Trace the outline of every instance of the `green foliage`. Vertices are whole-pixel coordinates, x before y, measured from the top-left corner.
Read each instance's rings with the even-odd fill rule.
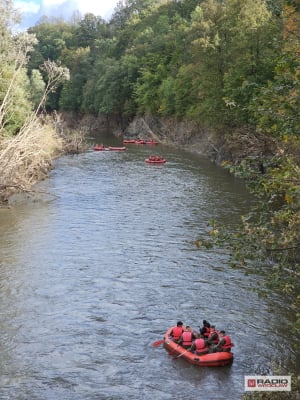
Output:
[[[17,12],[13,9],[12,2],[8,0],[0,2],[0,29],[1,33],[0,50],[0,133],[3,135],[13,135],[19,132],[31,111],[32,107],[29,98],[29,86],[25,68],[27,61],[27,56],[32,47],[36,42],[35,36],[24,33],[20,33],[16,35],[12,35],[11,31],[12,25],[18,18]]]
[[[29,100],[29,82],[24,69],[21,69],[18,73],[14,80],[14,86],[10,92],[9,97],[7,101],[7,105],[4,110],[4,114],[2,122],[2,128],[6,134],[10,135],[14,135],[18,133],[33,109]]]
[[[63,49],[68,46],[72,44],[75,27],[67,23],[60,20],[56,20],[50,21],[46,19],[39,24],[29,29],[29,33],[33,34],[37,37],[38,43],[34,51],[31,55],[31,59],[29,63],[29,69],[33,68],[38,69],[41,59],[45,60],[49,59],[56,62],[59,58]]]
[[[113,114],[118,107],[120,88],[119,84],[121,79],[120,75],[120,71],[119,64],[115,60],[111,59],[112,60],[107,59],[103,62],[98,62],[97,67],[98,77],[94,88],[95,92],[95,98],[94,102],[96,111],[100,113],[109,114]]]
[[[79,22],[79,26],[75,29],[74,38],[76,45],[83,48],[88,47],[93,50],[97,39],[101,37],[105,37],[109,36],[109,33],[107,25],[101,17],[97,17],[90,13],[85,15],[83,19]]]
[[[299,106],[298,85],[299,80],[294,72],[298,55],[285,48],[282,33],[285,17],[281,0],[214,0],[170,2],[143,0],[128,1],[118,4],[109,24],[90,13],[72,25],[59,20],[45,19],[38,25],[29,30],[38,36],[39,44],[31,55],[29,69],[37,69],[41,61],[48,59],[59,61],[70,69],[71,79],[52,99],[52,107],[97,112],[104,109],[106,113],[125,113],[131,116],[135,113],[150,112],[157,115],[195,120],[203,125],[215,126],[224,125],[238,127],[248,123],[272,134],[282,130],[286,134],[298,134],[297,110]],[[89,49],[89,55],[78,55],[79,49]],[[128,56],[133,58],[135,67],[127,65]],[[287,54],[296,54],[293,61]],[[132,71],[126,76],[127,67]],[[119,85],[119,97],[115,88]],[[115,79],[115,83],[110,82],[110,78]],[[289,20],[289,26],[294,27]],[[107,70],[100,67],[107,66]]]
[[[152,71],[148,69],[141,70],[141,75],[137,82],[135,89],[135,98],[138,105],[138,110],[140,114],[146,113],[150,113],[157,114],[160,106],[159,93],[159,88],[162,82],[162,78],[159,74],[159,67],[157,71]]]
[[[37,37],[38,42],[34,50],[30,53],[30,57],[28,65],[28,72],[30,77],[31,71],[35,69],[41,72],[46,86],[48,79],[48,77],[44,70],[40,68],[46,60],[55,61],[58,64],[63,64],[69,67],[68,62],[63,58],[68,54],[68,49],[72,48],[75,40],[76,26],[72,24],[67,23],[60,19],[53,19],[43,18],[40,23],[29,29],[28,31]],[[61,85],[55,92],[49,94],[47,101],[46,107],[49,111],[59,108],[60,95],[62,91]]]
[[[37,108],[41,101],[45,90],[46,85],[43,79],[41,72],[38,70],[33,70],[31,71],[30,82],[30,89],[29,87],[31,101],[32,101],[34,108]]]
[[[195,65],[189,64],[181,67],[178,72],[176,76],[174,84],[175,100],[175,114],[177,118],[183,118],[189,115],[192,115],[192,111],[197,103],[198,95],[199,94],[194,84],[195,80],[194,76],[195,70]]]
[[[237,166],[227,162],[223,165],[237,176],[244,179],[250,191],[255,196],[257,201],[248,214],[242,217],[241,224],[235,227],[227,226],[220,226],[217,221],[211,221],[209,230],[206,238],[199,238],[195,243],[197,247],[205,248],[218,246],[229,250],[231,260],[230,264],[232,268],[240,268],[259,273],[266,277],[266,284],[267,288],[278,291],[290,300],[295,313],[294,333],[298,338],[300,334],[299,294],[300,290],[300,170],[298,154],[300,154],[300,143],[299,139],[287,137],[283,148],[281,140],[278,144],[277,155],[263,160],[258,157],[245,158]]]
[[[283,9],[283,16],[282,20],[283,28],[283,45],[279,57],[276,58],[275,77],[257,92],[257,96],[250,103],[249,107],[258,122],[258,129],[266,131],[274,135],[300,135],[300,118],[299,114],[300,96],[300,54],[299,50],[300,46],[300,11],[295,2],[287,2]]]
[[[74,51],[70,51],[66,49],[62,55],[62,57],[65,61],[65,63],[72,72],[70,79],[64,84],[60,94],[59,103],[60,109],[65,110],[69,110],[78,111],[82,108],[84,87],[86,83],[87,79],[87,74],[83,74],[82,71],[91,71],[90,62],[91,60],[89,47],[85,48],[79,48]]]
[[[174,115],[175,111],[175,81],[173,77],[169,77],[162,81],[162,82],[158,90],[158,95],[160,99],[160,107],[158,111],[160,115],[166,116],[170,116]]]
[[[255,118],[258,122],[258,128],[276,135],[300,135],[300,115],[299,111],[300,107],[300,64],[294,53],[284,52],[280,57],[276,66],[276,75],[274,81],[269,81],[267,85],[262,87],[253,98],[248,109],[253,112]]]

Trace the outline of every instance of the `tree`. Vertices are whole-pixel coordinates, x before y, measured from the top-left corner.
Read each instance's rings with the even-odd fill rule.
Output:
[[[33,46],[36,42],[36,37],[25,32],[15,35],[11,33],[12,25],[18,19],[18,15],[13,8],[11,0],[0,0],[0,27],[2,38],[0,45],[0,73],[1,77],[0,86],[0,134],[15,134],[19,131],[31,110],[32,106],[29,99],[28,90],[29,85],[25,70],[28,54],[33,48]]]
[[[259,0],[248,0],[243,2],[235,0],[228,0],[227,5],[228,24],[232,36],[227,67],[224,76],[224,83],[223,98],[227,107],[228,119],[236,125],[252,122],[249,115],[249,105],[258,89],[264,86],[268,80],[273,79],[274,73],[274,54],[280,50],[280,32],[281,24],[279,19],[273,15],[268,6],[268,2]]]
[[[71,72],[70,80],[65,83],[60,94],[59,104],[59,108],[63,110],[71,110],[78,111],[82,108],[83,96],[83,89],[87,81],[87,78],[91,69],[91,60],[90,51],[89,47],[85,48],[79,48],[75,51],[69,51],[64,53],[64,59],[69,61],[65,63],[68,67]]]
[[[46,84],[45,83],[42,76],[41,71],[35,69],[31,71],[30,82],[30,97],[34,107],[37,108],[40,103],[41,99],[42,99]]]
[[[109,33],[107,25],[103,19],[91,13],[87,13],[84,17],[79,23],[77,28],[75,34],[76,45],[83,48],[88,47],[93,51],[96,40],[103,36],[104,37],[108,37]]]
[[[296,135],[300,136],[300,115],[299,115],[300,101],[300,13],[295,6],[286,5],[284,8],[283,19],[284,23],[283,28],[283,46],[275,67],[275,76],[274,80],[269,80],[268,84],[263,87],[257,92],[257,96],[254,98],[250,108],[257,122],[258,129],[266,131],[270,133],[283,136],[286,135]]]
[[[225,3],[215,0],[208,0],[201,3],[196,8],[191,16],[191,24],[186,30],[187,43],[191,43],[190,48],[191,59],[190,64],[194,65],[193,72],[193,93],[197,93],[197,98],[190,112],[190,117],[204,123],[211,123],[213,119],[217,124],[219,120],[224,119],[224,105],[222,99],[222,93],[224,84],[223,80],[227,65],[229,46],[232,39],[226,23]]]

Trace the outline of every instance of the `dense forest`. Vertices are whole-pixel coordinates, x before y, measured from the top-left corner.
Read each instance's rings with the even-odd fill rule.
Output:
[[[48,110],[54,109],[119,115],[130,118],[138,114],[151,113],[156,115],[191,119],[210,126],[223,125],[234,127],[246,124],[272,134],[299,135],[300,128],[298,114],[299,104],[297,80],[297,68],[299,64],[299,17],[296,2],[277,0],[225,0],[185,0],[181,1],[130,0],[120,3],[110,21],[106,22],[99,17],[89,14],[72,22],[44,19],[36,26],[29,29],[29,34],[34,34],[38,42],[28,64],[28,75],[35,86],[39,87],[39,66],[47,59],[54,60],[69,68],[72,76],[48,102]]]
[[[296,1],[286,0],[190,0],[176,1],[140,0],[120,2],[108,23],[92,13],[81,17],[76,14],[70,22],[45,17],[26,33],[13,35],[11,30],[12,22],[16,15],[9,0],[1,0],[2,5],[1,30],[1,67],[3,71],[0,90],[1,100],[9,95],[14,105],[2,116],[2,126],[6,132],[14,134],[18,132],[29,109],[38,106],[47,83],[44,62],[49,60],[70,70],[70,79],[61,84],[56,92],[51,94],[46,104],[47,111],[75,111],[83,113],[105,114],[129,120],[135,116],[150,113],[158,116],[192,120],[209,127],[226,126],[226,131],[246,126],[274,137],[279,136],[289,140],[300,135],[299,110],[299,43],[300,25],[299,6]],[[21,71],[13,77],[18,83],[10,86],[10,79],[16,67]]]
[[[232,138],[252,132],[257,141],[247,144],[253,148],[267,146],[264,151],[251,153],[237,160],[230,160],[222,165],[246,181],[258,200],[256,208],[243,218],[241,226],[237,231],[229,233],[212,220],[208,238],[198,238],[196,245],[209,247],[215,244],[230,243],[234,251],[232,266],[247,266],[254,259],[268,277],[269,286],[279,288],[284,296],[290,296],[295,312],[295,333],[300,336],[300,288],[299,284],[300,268],[300,145],[300,6],[297,0],[128,0],[119,2],[109,22],[90,13],[82,17],[77,14],[69,21],[44,17],[25,33],[14,34],[12,28],[16,15],[10,0],[1,0],[1,33],[0,128],[2,137],[19,135],[30,113],[73,111],[82,114],[102,114],[118,120],[123,128],[135,117],[149,114],[161,118],[171,118],[177,121],[188,120]]]

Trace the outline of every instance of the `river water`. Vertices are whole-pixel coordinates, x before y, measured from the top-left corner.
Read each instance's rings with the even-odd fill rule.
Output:
[[[229,269],[226,264],[227,256],[224,250],[201,251],[192,243],[207,231],[207,223],[212,219],[233,224],[238,222],[240,214],[247,210],[252,200],[242,183],[200,157],[161,146],[154,148],[130,145],[126,152],[88,152],[75,156],[66,156],[58,160],[48,180],[39,185],[40,193],[30,201],[20,202],[10,209],[0,210],[0,298],[1,330],[0,399],[61,400],[195,399],[239,399],[244,391],[244,376],[272,372],[272,362],[276,358],[282,366],[294,369],[296,360],[287,334],[292,324],[288,305],[273,294],[261,299],[254,290],[261,278],[254,275],[245,276],[241,271]],[[190,365],[182,359],[175,359],[161,347],[152,347],[152,343],[162,338],[165,331],[180,320],[198,330],[203,318],[229,333],[235,343],[235,359],[231,367],[203,368]],[[151,154],[164,154],[168,161],[164,166],[148,165],[143,160]]]

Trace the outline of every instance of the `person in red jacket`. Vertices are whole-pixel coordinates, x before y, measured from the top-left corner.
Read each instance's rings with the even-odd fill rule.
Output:
[[[184,330],[183,329],[183,322],[179,321],[177,322],[177,326],[172,329],[170,333],[171,338],[173,338],[174,342],[178,343],[178,341],[180,338]]]
[[[187,349],[189,349],[192,345],[193,341],[196,339],[196,335],[195,334],[190,326],[186,326],[186,327],[179,340],[178,343],[179,344],[183,347]]]
[[[200,327],[200,335],[204,336],[207,339],[209,335],[211,326],[209,322],[207,320],[203,320],[203,325],[204,326]]]
[[[217,345],[213,347],[213,351],[216,352],[221,352],[225,351],[227,352],[231,352],[231,349],[234,345],[231,340],[231,339],[226,333],[223,329],[219,333],[219,341]]]
[[[219,333],[216,329],[214,325],[212,325],[210,329],[210,332],[207,340],[207,344],[210,345],[214,344],[218,344],[219,340]]]
[[[196,354],[197,355],[203,355],[208,353],[209,352],[209,348],[206,342],[206,341],[202,335],[198,335],[198,336],[193,343],[190,350]]]

